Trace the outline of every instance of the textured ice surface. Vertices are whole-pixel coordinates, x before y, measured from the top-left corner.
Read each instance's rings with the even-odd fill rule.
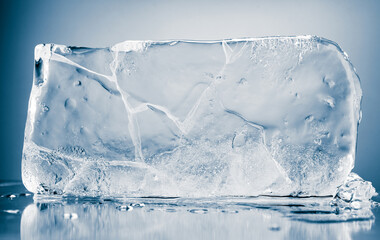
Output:
[[[38,45],[35,49],[35,74],[30,100],[25,135],[22,171],[24,184],[31,192],[77,195],[182,196],[255,195],[335,195],[338,186],[343,184],[354,165],[357,129],[360,118],[361,89],[358,77],[346,54],[334,42],[314,36],[276,37],[212,41],[127,41],[108,48],[82,48],[51,44]]]

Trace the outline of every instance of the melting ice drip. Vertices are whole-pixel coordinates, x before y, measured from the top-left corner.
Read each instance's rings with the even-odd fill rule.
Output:
[[[180,196],[269,195],[316,196],[334,195],[345,196],[343,192],[353,191],[353,188],[338,187],[354,178],[363,184],[355,185],[356,190],[365,185],[368,193],[360,195],[370,199],[375,192],[371,185],[354,175],[347,179],[354,165],[357,129],[360,118],[360,102],[362,96],[359,79],[346,54],[334,42],[314,36],[252,38],[215,41],[127,41],[108,48],[97,49],[70,47],[52,44],[38,45],[35,50],[35,75],[30,99],[23,154],[23,182],[31,192],[99,196]]]

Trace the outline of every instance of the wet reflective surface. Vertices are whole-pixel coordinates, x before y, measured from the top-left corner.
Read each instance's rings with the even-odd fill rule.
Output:
[[[190,199],[178,198],[123,198],[113,199],[61,197],[51,198],[30,195],[19,182],[1,182],[0,187],[0,239],[176,239],[325,239],[378,239],[380,235],[380,227],[376,220],[380,215],[379,207],[351,209],[339,208],[330,204],[331,198],[296,198],[283,197],[279,198],[269,197],[237,197]]]

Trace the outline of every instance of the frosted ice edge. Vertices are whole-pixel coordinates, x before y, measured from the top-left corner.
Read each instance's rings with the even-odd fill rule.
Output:
[[[72,48],[59,45],[40,45],[40,47],[36,47],[36,52],[42,48],[46,50],[36,54],[36,59],[42,59],[43,64],[49,65],[50,60],[74,66],[78,69],[83,69],[90,78],[95,78],[91,74],[99,76],[108,82],[107,84],[103,81],[99,79],[94,80],[101,85],[103,89],[113,89],[112,92],[118,92],[123,100],[124,108],[128,117],[129,127],[129,133],[136,136],[131,139],[135,148],[134,161],[127,157],[128,161],[112,161],[108,162],[104,159],[100,161],[94,161],[93,157],[86,154],[86,149],[79,146],[60,146],[60,148],[54,149],[44,148],[35,144],[33,141],[29,141],[27,134],[34,131],[28,130],[28,125],[33,126],[36,110],[38,104],[33,102],[40,93],[37,86],[33,85],[28,116],[28,122],[26,130],[26,139],[24,148],[23,171],[23,180],[28,189],[34,192],[48,190],[48,192],[79,194],[107,194],[111,195],[118,194],[128,194],[137,195],[152,194],[175,195],[192,194],[199,195],[210,194],[209,189],[190,188],[186,189],[187,186],[181,186],[185,188],[176,190],[175,185],[169,185],[171,180],[154,184],[155,179],[161,179],[170,178],[165,173],[162,177],[162,172],[155,167],[163,167],[156,163],[153,166],[145,163],[141,146],[141,138],[138,125],[134,116],[129,116],[148,110],[158,113],[163,113],[167,117],[175,124],[182,134],[187,133],[187,129],[180,126],[183,124],[188,128],[193,127],[191,123],[186,123],[187,116],[183,123],[165,107],[149,102],[141,102],[136,106],[132,108],[126,100],[128,98],[138,102],[139,100],[128,93],[120,86],[117,75],[117,71],[122,70],[118,64],[123,64],[123,59],[119,60],[119,54],[124,55],[131,52],[145,52],[154,47],[162,45],[176,46],[177,44],[196,43],[200,45],[205,44],[216,45],[220,44],[223,50],[224,57],[224,61],[220,61],[219,71],[213,80],[208,82],[208,87],[203,91],[198,100],[193,107],[189,109],[188,116],[194,116],[204,96],[208,94],[212,95],[216,90],[215,84],[221,81],[227,65],[232,64],[244,53],[245,46],[250,43],[257,41],[263,42],[272,40],[278,43],[289,41],[294,41],[300,44],[304,44],[308,47],[314,43],[330,44],[334,45],[344,58],[347,66],[343,66],[351,75],[351,89],[356,92],[352,96],[354,97],[351,115],[358,123],[360,119],[359,115],[360,107],[361,91],[358,78],[352,66],[347,57],[341,50],[337,44],[317,37],[309,36],[303,37],[276,37],[247,39],[212,41],[208,41],[202,42],[181,40],[157,42],[151,41],[128,41],[114,46],[109,49],[100,49],[110,54],[109,69],[107,74],[94,71],[75,62],[67,59],[66,55],[72,54]],[[281,187],[274,191],[268,188],[257,191],[254,189],[245,189],[246,186],[239,190],[242,180],[235,181],[229,189],[217,190],[218,186],[212,186],[213,191],[210,195],[217,194],[233,194],[254,195],[262,193],[267,193],[274,194],[278,193],[305,194],[311,194],[310,188],[307,191],[288,189],[284,192],[280,192]],[[38,178],[35,173],[30,174],[30,168],[25,166],[30,160],[25,159],[28,154],[29,159],[45,158],[53,165],[57,165],[53,175],[54,183],[47,184],[42,182]],[[113,179],[103,175],[112,174],[112,166],[123,168],[135,168],[132,173],[140,172],[135,179],[127,179],[130,183],[134,181],[144,181],[140,186],[131,191],[128,185],[124,186],[118,186],[116,190],[112,191],[106,188],[111,188],[120,183],[112,182],[104,183]],[[270,166],[264,165],[260,168],[276,169],[279,180],[272,179],[266,180],[267,184],[270,182],[274,183],[283,181],[288,182],[290,181],[282,167],[273,157],[265,156],[266,152],[270,152],[265,144],[260,146],[255,146],[259,152],[264,153],[264,157],[272,158],[274,165]],[[86,177],[94,177],[94,182],[83,182],[83,179],[76,179],[78,174],[74,169],[80,170],[84,174],[83,168],[88,170],[92,169],[98,169],[98,173]],[[262,132],[264,127],[246,119],[239,113],[229,109],[223,106],[225,112],[236,116],[255,129]],[[349,165],[344,175],[348,173],[352,168],[355,155],[355,150],[351,151],[351,159],[348,159]],[[240,137],[242,135],[235,133],[234,139],[244,138],[238,141],[235,145],[239,145],[239,141],[243,141],[246,136]],[[217,161],[215,162],[217,170],[225,170],[223,165],[217,165],[221,163]],[[356,129],[353,129],[351,136],[355,138],[352,142],[356,145]],[[241,47],[237,46],[233,49],[230,45],[236,45],[242,43],[247,43]],[[44,78],[48,73],[48,67],[44,65]],[[257,136],[263,135],[262,139],[265,139],[265,134],[259,133],[250,133]],[[239,177],[239,164],[237,169],[228,169],[236,172]],[[149,189],[149,183],[159,190]],[[169,186],[173,189],[165,190],[161,188],[165,186]],[[328,192],[333,193],[334,186],[330,186]],[[35,75],[35,84],[40,77]],[[190,181],[190,185],[197,181],[194,179]],[[192,154],[186,150],[181,153]],[[231,181],[230,177],[227,175],[227,181]],[[82,191],[77,188],[83,185]],[[226,144],[222,143],[223,147],[227,148]],[[62,177],[72,180],[62,180]],[[243,78],[239,80],[244,84]],[[77,151],[84,155],[78,155]],[[338,180],[335,186],[340,184]],[[38,58],[39,54],[44,57]],[[41,172],[42,176],[47,173]],[[118,173],[122,175],[129,173]],[[226,181],[222,179],[219,183]],[[123,169],[116,170],[123,172]],[[52,181],[46,178],[47,182]],[[146,176],[151,174],[151,176],[147,178]],[[235,141],[233,139],[232,147]],[[195,147],[199,143],[195,143]],[[240,166],[244,168],[244,164]],[[70,100],[67,105],[70,105]],[[211,149],[214,146],[210,145]],[[105,184],[105,187],[100,186]],[[106,87],[104,85],[111,85]],[[114,180],[118,179],[117,176]],[[58,188],[55,190],[51,189]]]

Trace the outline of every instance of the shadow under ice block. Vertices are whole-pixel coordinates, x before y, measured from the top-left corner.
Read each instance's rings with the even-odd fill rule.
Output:
[[[49,44],[38,45],[35,49],[35,72],[26,125],[22,169],[23,181],[28,190],[36,193],[99,196],[167,196],[282,195],[334,195],[341,184],[346,180],[354,165],[357,131],[361,113],[360,104],[362,95],[358,77],[346,55],[335,42],[314,36],[253,38],[213,41],[127,41],[108,48],[86,48]]]

